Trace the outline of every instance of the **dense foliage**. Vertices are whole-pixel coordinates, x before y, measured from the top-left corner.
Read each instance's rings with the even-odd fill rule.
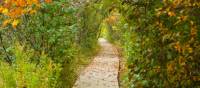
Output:
[[[127,84],[129,88],[147,87],[160,88],[180,88],[191,87],[195,88],[200,87],[199,80],[200,82],[200,70],[199,66],[200,62],[199,57],[200,59],[200,35],[199,29],[200,27],[200,22],[199,18],[200,12],[200,2],[196,0],[122,0],[118,6],[118,11],[114,11],[121,15],[117,17],[121,19],[117,23],[113,24],[108,23],[108,26],[113,26],[107,28],[112,31],[110,31],[109,35],[114,34],[111,36],[109,36],[111,39],[120,42],[123,47],[124,51],[125,58],[127,58],[128,72],[128,76],[124,84]]]
[[[197,0],[90,0],[25,0],[0,0],[0,88],[65,88],[71,88],[77,75],[77,70],[82,61],[94,53],[97,46],[97,40],[101,33],[102,32],[107,32],[108,39],[122,46],[124,58],[127,59],[127,75],[123,81],[122,85],[126,88],[139,88],[144,87],[149,88],[180,88],[191,87],[198,88],[200,84],[200,59],[200,30],[199,32],[200,24],[200,2]],[[103,31],[99,29],[107,29]]]
[[[77,70],[79,66],[81,59],[86,59],[85,57],[92,55],[97,45],[97,40],[99,32],[98,27],[100,24],[102,17],[98,15],[98,5],[93,4],[93,2],[81,2],[70,0],[43,0],[7,0],[1,1],[0,12],[0,25],[1,23],[0,32],[0,87],[3,88],[43,88],[53,88],[57,87],[62,88],[70,88],[73,84],[76,78],[77,74]],[[93,18],[97,19],[95,23],[93,23]],[[94,17],[98,16],[98,18]]]

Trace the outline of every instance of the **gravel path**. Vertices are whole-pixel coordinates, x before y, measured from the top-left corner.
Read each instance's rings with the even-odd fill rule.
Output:
[[[76,82],[73,88],[119,88],[118,81],[119,59],[117,55],[117,50],[109,43],[105,39],[101,38],[100,37],[99,42],[101,46],[102,47],[100,52],[99,53],[94,59],[90,65],[80,74],[80,76]]]

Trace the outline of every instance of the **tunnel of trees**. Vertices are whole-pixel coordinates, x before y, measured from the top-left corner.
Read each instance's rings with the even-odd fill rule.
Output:
[[[97,52],[99,47],[97,43],[99,37],[106,37],[111,42],[121,48],[122,55],[126,62],[124,74],[120,80],[121,88],[196,88],[200,87],[200,30],[200,2],[197,0],[0,0],[0,88],[71,88],[76,80],[80,67],[89,63],[92,56]]]

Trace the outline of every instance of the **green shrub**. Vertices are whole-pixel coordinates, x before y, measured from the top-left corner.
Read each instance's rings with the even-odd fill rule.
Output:
[[[127,60],[127,64],[128,72],[127,77],[125,78],[129,88],[138,88],[142,87],[147,88],[151,87],[156,88],[162,88],[181,87],[185,88],[190,87],[199,88],[199,76],[200,71],[198,67],[199,67],[199,56],[200,58],[199,49],[199,43],[200,45],[199,36],[199,22],[197,14],[199,14],[199,2],[192,0],[187,1],[185,0],[137,0],[133,1],[125,0],[121,0],[121,6],[117,7],[123,19],[116,24],[110,26],[116,26],[121,30],[115,31],[111,27],[110,36],[111,38],[114,37],[115,41],[120,42],[124,50],[124,55]],[[122,35],[119,37],[115,36],[117,35]]]
[[[10,65],[7,63],[3,61],[1,61],[1,66],[0,71],[1,69],[0,77],[3,85],[1,86],[4,88],[17,88],[15,87],[21,88],[25,88],[23,87],[30,88],[38,88],[39,85],[40,87],[41,88],[52,88],[56,87],[58,82],[58,78],[60,77],[61,65],[59,64],[54,63],[51,59],[44,54],[43,54],[39,57],[38,58],[40,63],[39,63],[32,61],[34,53],[35,53],[34,50],[28,49],[28,48],[26,49],[18,43],[17,43],[13,49],[13,53],[15,60],[12,64],[13,65]]]
[[[27,87],[34,88],[38,86],[45,88],[52,88],[57,87],[70,88],[74,83],[76,79],[78,74],[76,70],[82,63],[83,59],[87,59],[89,61],[88,57],[96,51],[98,35],[100,30],[98,28],[103,18],[98,10],[100,10],[98,4],[91,4],[92,2],[88,3],[84,3],[80,6],[76,6],[72,5],[72,2],[75,3],[78,1],[64,0],[55,0],[50,3],[41,2],[40,6],[34,14],[29,14],[25,13],[16,19],[21,21],[13,28],[12,23],[4,27],[0,27],[0,49],[1,65],[8,68],[2,68],[2,79],[0,79],[0,84],[2,83],[4,87]],[[0,24],[2,24],[4,20],[8,18],[7,16],[0,14],[1,16]],[[50,70],[49,65],[53,67]],[[15,45],[16,41],[19,44]],[[5,78],[9,76],[11,78]],[[34,4],[33,7],[28,8],[34,8]],[[94,23],[93,21],[97,21]],[[85,57],[83,58],[79,56]]]

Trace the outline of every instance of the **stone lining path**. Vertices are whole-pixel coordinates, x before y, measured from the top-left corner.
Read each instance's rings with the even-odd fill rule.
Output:
[[[119,63],[119,59],[118,57],[116,48],[115,48],[106,40],[100,37],[99,42],[101,46],[101,50],[98,55],[97,55],[89,66],[81,73],[79,78],[77,80],[73,88],[119,88],[118,81],[118,77]]]

